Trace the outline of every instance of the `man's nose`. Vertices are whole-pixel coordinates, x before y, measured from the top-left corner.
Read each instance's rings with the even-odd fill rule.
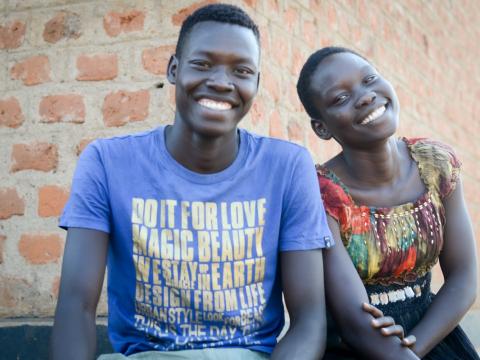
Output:
[[[376,93],[372,91],[368,91],[364,93],[357,99],[356,106],[358,108],[363,106],[368,105],[372,103],[376,100]]]
[[[209,87],[216,90],[217,91],[231,91],[235,88],[234,87],[233,83],[226,69],[218,69],[214,72],[213,72],[209,78],[206,83],[208,87]]]

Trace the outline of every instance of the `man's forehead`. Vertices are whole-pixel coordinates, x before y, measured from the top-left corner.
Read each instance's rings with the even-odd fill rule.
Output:
[[[249,57],[257,57],[259,53],[259,45],[254,32],[250,29],[239,25],[227,23],[210,21],[196,23],[189,33],[185,43],[183,53],[202,52],[211,52],[230,50],[240,53],[244,56]]]

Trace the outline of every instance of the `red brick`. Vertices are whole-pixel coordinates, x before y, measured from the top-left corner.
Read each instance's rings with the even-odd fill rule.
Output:
[[[288,140],[298,142],[302,143],[304,139],[304,133],[303,129],[298,123],[294,121],[290,121],[288,124],[287,128],[288,132]]]
[[[105,97],[103,108],[104,121],[107,127],[121,126],[130,121],[140,121],[147,118],[149,111],[149,104],[150,96],[148,90],[141,90],[136,92],[120,91],[111,93]]]
[[[251,8],[255,8],[256,4],[257,4],[257,0],[244,0],[243,2],[248,6],[253,7]]]
[[[274,110],[270,116],[269,121],[269,136],[277,138],[286,139],[285,131],[284,130],[278,110]]]
[[[315,48],[316,46],[317,32],[316,27],[314,22],[310,21],[304,21],[303,24],[303,37],[306,42],[310,48]]]
[[[67,201],[69,196],[69,191],[61,187],[54,185],[48,185],[40,188],[38,192],[38,215],[41,217],[45,217],[60,216]]]
[[[4,245],[6,238],[6,236],[2,235],[0,235],[0,264],[4,263],[3,262],[4,256]]]
[[[175,46],[170,45],[160,46],[160,47],[145,49],[142,53],[142,63],[145,70],[153,74],[158,75],[165,75],[170,57],[175,51]]]
[[[260,36],[260,40],[262,51],[262,52],[266,53],[270,53],[272,48],[271,44],[270,35],[270,30],[268,26],[264,26],[260,25],[259,28]]]
[[[14,144],[12,148],[12,161],[11,172],[15,172],[23,170],[35,170],[47,172],[56,169],[58,161],[58,153],[57,146],[53,144],[41,142],[34,142],[36,143],[24,144]]]
[[[24,119],[20,105],[17,99],[13,97],[11,97],[4,100],[0,100],[0,126],[3,126],[13,128],[17,128],[23,123]]]
[[[121,32],[125,33],[143,30],[145,17],[145,13],[143,11],[135,10],[130,10],[122,13],[117,12],[113,11],[105,15],[103,21],[103,25],[106,32],[109,36],[114,37],[118,36]]]
[[[23,299],[26,294],[28,294],[28,290],[31,289],[31,284],[26,281],[25,279],[17,277],[7,277],[2,275],[0,278],[0,308],[17,308],[19,304]]]
[[[63,242],[61,237],[57,234],[22,234],[18,246],[20,254],[31,264],[45,264],[54,262],[58,262],[61,256],[63,248]]]
[[[63,95],[56,95],[46,96],[41,100],[39,108],[39,114],[41,115],[42,121],[46,123],[61,122],[83,123],[85,119],[85,107],[82,95],[70,94],[65,94]]]
[[[0,219],[7,219],[15,215],[24,215],[25,207],[25,203],[23,199],[19,196],[15,188],[0,188]]]
[[[294,30],[295,26],[298,21],[298,13],[297,9],[288,6],[284,13],[284,18],[286,26],[287,24],[287,29],[290,31]]]
[[[25,23],[17,20],[3,26],[0,26],[0,49],[12,49],[20,47],[23,42],[26,28]]]
[[[289,55],[288,46],[288,41],[284,41],[288,37],[286,33],[278,32],[272,35],[272,40],[275,45],[271,50],[272,55],[276,60],[279,65],[283,68],[289,68],[289,63],[291,59]]]
[[[217,2],[218,1],[210,0],[203,0],[205,1],[200,1],[189,6],[181,9],[175,14],[172,17],[172,23],[177,26],[180,26],[187,17],[200,7]]]
[[[279,13],[279,1],[277,0],[267,0],[268,8],[268,12],[275,15]]]
[[[287,106],[298,112],[301,112],[302,116],[302,118],[307,118],[307,115],[308,116],[304,110],[303,106],[300,101],[297,94],[296,85],[292,82],[289,87],[288,93],[289,97],[288,98],[288,102]]]
[[[275,102],[276,102],[280,99],[279,81],[270,71],[266,71],[262,73],[261,80],[261,84],[263,79],[263,86],[265,90],[266,93],[270,95]]]
[[[45,41],[51,43],[55,43],[65,38],[68,39],[78,39],[81,35],[81,23],[80,16],[75,13],[67,11],[60,11],[50,20],[45,24],[44,28],[43,37]]]
[[[321,141],[309,126],[308,135],[307,134],[308,147],[315,158],[319,158],[321,154]]]
[[[251,120],[253,125],[257,125],[262,122],[265,121],[266,111],[265,106],[262,100],[258,99],[257,99],[252,106],[251,111],[250,109]]]
[[[83,151],[88,144],[94,140],[96,139],[94,138],[84,138],[86,139],[82,139],[77,145],[75,151],[77,156],[79,156]]]
[[[116,78],[118,74],[118,59],[116,54],[97,54],[95,55],[80,55],[77,59],[77,67],[78,71],[76,79],[80,81],[93,81],[110,80]]]
[[[37,56],[33,56],[22,61],[18,62],[12,67],[11,71],[11,75],[12,79],[22,80],[23,84],[28,86],[35,85],[43,83],[50,81],[50,66],[48,57],[44,55],[39,55]]]
[[[51,290],[51,295],[52,295],[54,299],[56,299],[58,298],[60,283],[60,277],[58,276],[56,276],[53,281],[52,283]]]
[[[331,3],[327,5],[327,15],[329,28],[334,29],[337,25],[337,13],[334,4]]]
[[[298,77],[303,66],[307,59],[307,57],[299,48],[293,47],[292,50],[292,59],[291,74],[295,76],[296,77]]]

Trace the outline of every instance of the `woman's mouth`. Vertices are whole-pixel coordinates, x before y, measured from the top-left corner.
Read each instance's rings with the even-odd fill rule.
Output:
[[[385,113],[387,105],[383,105],[381,106],[372,112],[361,121],[360,122],[359,124],[361,125],[365,125],[370,123],[376,120],[382,116]]]

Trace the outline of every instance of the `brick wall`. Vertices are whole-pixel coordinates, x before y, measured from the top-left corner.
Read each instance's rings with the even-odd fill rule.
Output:
[[[165,80],[166,63],[174,48],[180,24],[187,14],[199,6],[214,1],[118,0],[91,1],[85,0],[9,0],[0,3],[0,318],[29,317],[50,317],[54,311],[65,234],[55,226],[68,195],[71,178],[79,153],[92,139],[143,130],[173,121],[173,89]],[[480,179],[480,122],[476,116],[480,111],[480,68],[478,64],[480,53],[480,2],[474,0],[402,1],[367,0],[245,0],[233,2],[248,10],[260,26],[262,37],[262,65],[261,90],[250,114],[243,122],[243,126],[259,133],[292,140],[308,147],[317,161],[324,161],[339,150],[334,144],[319,141],[310,129],[309,122],[296,96],[295,83],[302,64],[314,49],[331,44],[343,45],[359,51],[372,60],[396,88],[402,105],[400,135],[433,137],[454,145],[463,162],[463,183],[476,234],[480,240],[480,197],[476,189]],[[99,313],[105,313],[104,300]],[[479,299],[473,309],[480,309]],[[472,310],[470,318],[479,315]],[[441,280],[437,274],[437,287]]]

